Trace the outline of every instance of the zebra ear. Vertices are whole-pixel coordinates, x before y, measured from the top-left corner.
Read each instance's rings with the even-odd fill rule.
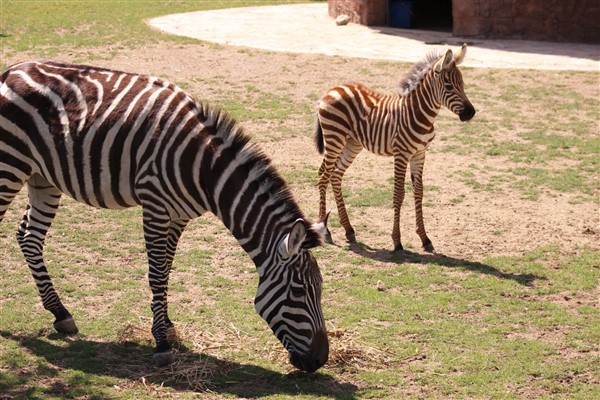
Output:
[[[465,55],[466,55],[467,45],[468,44],[464,43],[461,48],[460,53],[455,54],[454,56],[454,60],[456,64],[456,65],[460,65],[464,59]]]
[[[293,255],[297,254],[302,245],[306,236],[306,225],[303,219],[299,218],[294,223],[291,229],[289,234],[287,234],[281,242],[278,250],[280,254],[283,258],[288,258]]]
[[[448,49],[444,57],[439,59],[438,62],[435,64],[434,69],[435,73],[439,73],[443,70],[447,69],[451,64],[454,60],[453,59],[453,55],[452,50]]]

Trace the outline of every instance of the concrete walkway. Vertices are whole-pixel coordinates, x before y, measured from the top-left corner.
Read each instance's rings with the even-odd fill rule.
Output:
[[[364,26],[356,24],[337,26],[334,20],[327,15],[327,3],[238,8],[169,15],[151,19],[148,24],[166,32],[211,42],[269,50],[298,53],[314,53],[327,55],[413,62],[420,60],[432,49],[445,50],[449,46],[456,49],[465,41],[469,46],[464,65],[474,67],[517,68],[555,70],[585,70],[600,71],[600,45],[528,41],[467,39],[455,37],[448,33]]]

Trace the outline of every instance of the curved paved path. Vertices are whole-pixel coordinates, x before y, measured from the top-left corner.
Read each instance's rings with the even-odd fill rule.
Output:
[[[600,71],[600,45],[507,40],[462,39],[447,33],[363,26],[356,24],[337,26],[332,18],[327,15],[327,3],[237,8],[169,15],[148,20],[150,25],[169,33],[217,43],[277,51],[319,54],[412,62],[420,60],[431,49],[457,48],[464,42],[470,44],[464,65],[474,67],[516,68],[559,70],[591,70]]]

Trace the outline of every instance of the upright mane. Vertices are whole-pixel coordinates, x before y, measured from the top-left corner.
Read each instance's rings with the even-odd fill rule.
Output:
[[[441,55],[436,49],[428,53],[423,59],[414,64],[399,82],[399,92],[402,97],[406,97],[419,85],[423,78],[429,70],[439,59]]]
[[[250,174],[256,182],[260,182],[258,186],[264,188],[265,193],[269,193],[269,198],[283,207],[281,211],[288,213],[291,221],[301,218],[308,222],[309,227],[311,225],[298,205],[287,183],[273,165],[271,159],[257,144],[252,142],[251,138],[228,112],[220,108],[214,108],[204,102],[196,102],[200,119],[209,130],[217,137],[223,141],[224,145],[240,165],[246,166]],[[308,228],[304,242],[302,247],[309,248],[315,247],[321,244],[321,236],[311,228]],[[240,188],[231,188],[235,190]]]

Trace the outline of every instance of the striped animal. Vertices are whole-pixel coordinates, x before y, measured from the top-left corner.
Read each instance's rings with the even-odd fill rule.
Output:
[[[326,189],[331,184],[341,223],[350,242],[355,241],[355,232],[350,223],[342,195],[341,185],[343,174],[364,147],[375,154],[394,157],[394,193],[393,197],[394,213],[392,236],[395,251],[402,250],[399,220],[401,207],[404,197],[404,183],[407,167],[409,163],[415,202],[417,232],[426,251],[432,252],[434,248],[426,233],[422,213],[422,198],[423,194],[422,175],[426,151],[434,136],[434,120],[443,105],[459,116],[461,121],[469,121],[476,112],[464,92],[462,75],[457,67],[462,61],[466,53],[466,45],[462,45],[461,52],[455,55],[449,49],[444,56],[432,52],[423,60],[415,64],[400,83],[400,95],[383,95],[359,84],[342,85],[330,89],[320,101],[318,106],[315,139],[318,151],[325,156],[318,171],[319,209],[319,219],[325,223],[329,215],[326,211]],[[327,242],[334,243],[328,229],[324,235]]]
[[[179,239],[189,221],[209,211],[216,215],[232,233],[256,265],[260,277],[254,307],[289,352],[291,364],[310,373],[322,366],[328,358],[328,341],[321,308],[322,279],[317,262],[309,249],[319,245],[321,225],[307,222],[287,186],[268,158],[224,111],[216,110],[194,100],[177,86],[158,78],[80,65],[31,61],[10,66],[0,77],[0,221],[20,189],[27,183],[29,202],[17,234],[18,241],[32,274],[45,308],[54,314],[56,331],[67,334],[78,333],[78,328],[53,286],[43,259],[44,238],[56,214],[62,192],[90,206],[115,209],[137,206],[143,207],[143,227],[149,265],[149,282],[152,294],[151,308],[153,315],[152,333],[156,341],[154,360],[159,367],[171,363],[174,356],[167,338],[173,326],[167,314],[167,291],[169,274]]]

